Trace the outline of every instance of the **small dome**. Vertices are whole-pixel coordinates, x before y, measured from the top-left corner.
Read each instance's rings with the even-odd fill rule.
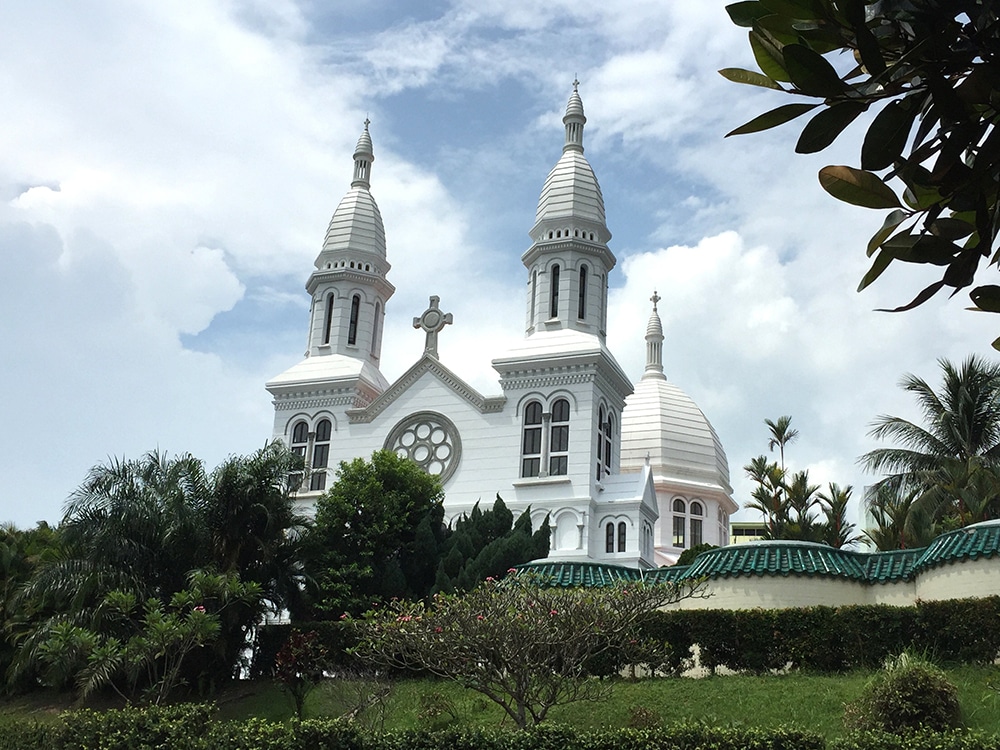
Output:
[[[574,89],[568,101],[565,116],[565,118],[572,118],[570,117],[582,118],[585,123],[586,120],[583,108],[582,100],[575,86]]]
[[[324,242],[322,253],[341,251],[364,252],[375,254],[381,258],[386,258],[386,242],[383,222],[377,204],[369,191],[363,187],[352,187],[341,201],[331,219]],[[321,267],[322,255],[317,260],[317,268]]]
[[[580,151],[565,151],[546,179],[541,192],[536,213],[536,224],[548,219],[563,219],[571,217],[595,222],[599,225],[605,225],[605,209],[602,193],[593,169]]]
[[[371,161],[374,161],[373,146],[368,128],[370,121],[366,119],[364,129],[357,142],[354,156],[357,158],[362,155],[369,156]]]
[[[718,435],[704,414],[686,393],[665,379],[652,377],[640,380],[633,393],[628,397],[622,415],[621,467],[623,471],[642,469],[647,457],[655,475],[699,483],[722,490],[728,495],[732,492],[727,458]]]

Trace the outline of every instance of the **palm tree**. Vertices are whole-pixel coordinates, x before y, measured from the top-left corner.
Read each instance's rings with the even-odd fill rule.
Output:
[[[923,426],[899,417],[883,415],[876,419],[870,432],[874,438],[895,442],[898,446],[878,448],[862,456],[860,461],[868,470],[886,474],[876,485],[875,499],[912,497],[909,511],[919,518],[943,524],[944,528],[999,517],[1000,508],[1000,365],[971,355],[957,368],[947,360],[939,360],[943,375],[940,391],[936,392],[922,379],[911,374],[902,378],[901,387],[915,396],[923,418]],[[924,529],[916,535],[926,537]]]
[[[791,416],[780,416],[775,422],[769,419],[765,419],[765,424],[769,427],[771,434],[769,441],[769,450],[773,451],[776,446],[779,450],[780,460],[780,467],[783,473],[785,469],[784,456],[784,447],[795,439],[799,435],[798,430],[790,429]]]
[[[803,470],[795,473],[785,487],[789,512],[789,521],[783,538],[807,541],[815,541],[818,531],[816,527],[816,518],[812,511],[820,503],[817,493],[820,487],[809,483],[808,471]]]
[[[59,532],[65,551],[61,558],[40,566],[20,595],[44,614],[18,655],[18,670],[30,669],[43,642],[58,624],[80,626],[124,638],[130,634],[116,630],[130,624],[107,620],[102,604],[110,591],[125,591],[141,603],[153,598],[166,605],[176,593],[186,590],[193,571],[208,571],[233,576],[243,583],[258,585],[271,608],[285,607],[299,590],[301,568],[297,545],[304,520],[295,513],[289,475],[301,466],[300,459],[277,441],[246,457],[232,457],[208,475],[201,461],[188,454],[172,457],[154,451],[136,460],[116,459],[93,468],[82,485],[70,496]],[[261,611],[256,606],[227,609],[216,655],[203,666],[214,675],[226,676],[243,650]]]
[[[789,507],[786,488],[784,481],[784,471],[777,463],[769,462],[766,456],[759,455],[743,468],[747,475],[757,485],[751,494],[751,501],[745,504],[745,508],[757,510],[765,517],[765,531],[763,535],[765,539],[783,539],[789,520]]]
[[[849,485],[843,488],[836,483],[830,482],[828,486],[828,491],[819,493],[818,498],[826,521],[821,526],[818,540],[838,549],[853,544],[861,538],[854,534],[856,525],[847,521],[847,508],[852,495],[853,487]]]

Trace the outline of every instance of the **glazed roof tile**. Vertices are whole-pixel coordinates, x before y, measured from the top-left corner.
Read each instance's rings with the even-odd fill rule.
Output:
[[[927,548],[868,553],[838,549],[815,543],[792,541],[764,541],[716,548],[700,554],[692,565],[684,567],[668,567],[645,571],[600,563],[544,562],[524,564],[520,569],[536,571],[549,579],[550,586],[568,586],[599,587],[623,580],[644,580],[652,582],[678,582],[692,579],[749,576],[814,576],[840,578],[870,584],[881,584],[910,579],[921,570],[962,560],[1000,556],[1000,521],[989,521],[940,535]]]

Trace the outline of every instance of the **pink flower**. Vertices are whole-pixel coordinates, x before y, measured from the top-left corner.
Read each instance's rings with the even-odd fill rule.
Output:
[[[495,578],[491,576],[488,576],[484,581],[491,582],[495,581]]]
[[[204,606],[199,605],[194,607],[194,611],[197,612],[202,613],[206,612],[206,610]]]
[[[556,615],[558,614],[557,610],[553,609],[551,609],[549,614],[552,615]]]
[[[514,573],[516,572],[516,568],[512,567],[507,570],[507,573]]]
[[[439,626],[437,628],[436,626],[434,631],[435,633],[439,633],[443,632],[443,628]]]
[[[485,619],[483,615],[479,614],[481,615],[477,615],[477,620],[481,621]]]
[[[347,613],[343,613],[340,617],[339,619],[341,620],[345,620],[349,617]]]

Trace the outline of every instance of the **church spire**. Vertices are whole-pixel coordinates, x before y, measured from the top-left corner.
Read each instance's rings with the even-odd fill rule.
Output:
[[[313,299],[308,341],[308,356],[340,355],[368,362],[377,369],[380,356],[385,306],[395,289],[386,277],[391,267],[386,257],[385,233],[380,212],[370,190],[371,167],[374,155],[369,128],[370,120],[366,119],[354,153],[353,182],[334,212],[329,224],[322,248],[315,262],[315,269],[305,286]]]
[[[573,90],[568,101],[565,115],[563,119],[566,135],[565,144],[563,148],[564,152],[569,151],[575,151],[583,153],[583,130],[586,120],[581,98],[578,91],[579,80],[575,78],[573,82]]]
[[[364,124],[364,129],[356,145],[354,157],[354,175],[352,187],[369,189],[370,185],[371,164],[374,160],[373,147],[369,132],[370,120],[366,117]]]
[[[526,324],[526,335],[570,329],[597,336],[603,343],[605,338],[608,276],[617,261],[607,245],[612,236],[606,224],[604,202],[597,179],[583,152],[583,129],[586,119],[579,91],[579,80],[574,80],[563,121],[565,125],[565,141],[561,156],[546,178],[539,198],[535,223],[530,232],[533,244],[521,257],[529,273]]]
[[[664,339],[661,321],[657,309],[657,304],[661,299],[655,290],[650,300],[654,305],[648,322],[645,336],[647,359],[644,373],[641,379],[648,379],[652,378],[665,379],[662,360],[662,346]]]

